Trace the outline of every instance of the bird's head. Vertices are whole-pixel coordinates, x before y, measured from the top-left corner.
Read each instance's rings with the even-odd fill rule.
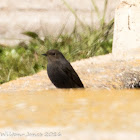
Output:
[[[65,58],[62,53],[57,50],[51,50],[47,51],[45,54],[41,54],[47,57],[48,62],[49,62],[52,61],[50,62],[55,61],[59,61],[61,59],[65,59]]]

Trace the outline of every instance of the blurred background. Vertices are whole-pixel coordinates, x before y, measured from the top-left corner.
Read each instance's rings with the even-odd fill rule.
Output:
[[[1,0],[0,3],[0,83],[4,83],[17,78],[29,75],[35,74],[41,70],[46,69],[46,62],[45,58],[40,55],[50,49],[57,49],[63,53],[70,62],[99,55],[107,54],[112,52],[113,33],[114,23],[114,17],[115,7],[117,7],[119,0],[89,0],[83,1],[77,0],[56,0],[58,1],[50,0],[9,0]]]
[[[25,31],[31,31],[36,32],[40,35],[42,36],[51,35],[55,35],[59,34],[61,29],[65,26],[64,32],[66,33],[70,33],[72,32],[75,25],[75,20],[76,22],[79,18],[84,24],[94,27],[99,27],[100,23],[99,23],[104,14],[105,14],[105,21],[108,23],[114,16],[115,7],[116,7],[119,1],[120,0],[107,0],[109,1],[103,0],[75,0],[77,1],[71,0],[56,0],[58,1],[52,0],[24,0],[26,1],[18,0],[1,0],[0,3],[0,43],[9,44],[13,44],[17,43],[22,40],[26,40],[28,38],[21,34],[21,33]],[[105,6],[107,6],[106,8],[105,10]],[[76,14],[77,16],[74,15]]]

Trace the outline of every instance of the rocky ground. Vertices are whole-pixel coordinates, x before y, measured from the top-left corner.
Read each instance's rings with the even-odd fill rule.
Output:
[[[78,61],[72,63],[72,65],[79,75],[84,84],[86,88],[103,89],[115,89],[134,88],[139,88],[140,86],[139,82],[140,80],[140,60],[119,61],[115,60],[114,59],[111,53],[107,55],[94,57],[91,58]],[[0,92],[10,92],[26,90],[32,91],[36,91],[50,89],[55,88],[51,82],[50,81],[45,70],[42,71],[34,75],[20,78],[16,80],[3,84],[0,87]]]

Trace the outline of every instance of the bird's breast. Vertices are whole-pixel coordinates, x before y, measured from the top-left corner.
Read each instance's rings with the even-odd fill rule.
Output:
[[[59,83],[61,83],[66,82],[67,78],[68,78],[66,74],[63,70],[61,64],[59,63],[56,64],[56,63],[52,64],[48,64],[47,68],[47,72],[50,79],[54,84]]]

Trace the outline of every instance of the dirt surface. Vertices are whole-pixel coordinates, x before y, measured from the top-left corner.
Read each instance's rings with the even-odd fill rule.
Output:
[[[139,82],[140,80],[140,60],[119,61],[114,60],[112,54],[108,54],[108,55],[93,57],[91,58],[78,61],[72,63],[72,65],[77,72],[86,88],[103,89],[114,89],[133,88],[139,88],[140,86]],[[33,91],[45,90],[55,88],[49,79],[47,75],[46,69],[34,75],[20,78],[16,80],[3,84],[0,87],[0,92],[10,92],[26,90]]]

